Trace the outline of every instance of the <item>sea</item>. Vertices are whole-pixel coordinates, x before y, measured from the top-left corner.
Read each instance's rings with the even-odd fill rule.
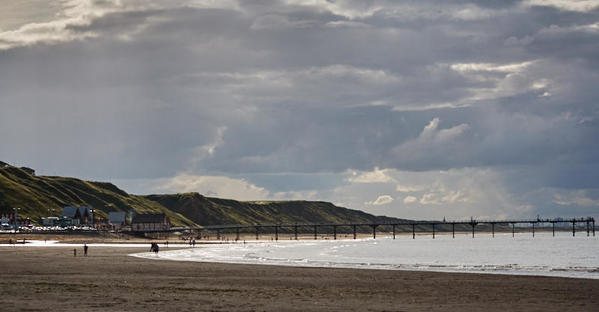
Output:
[[[226,244],[197,244],[195,248],[162,251],[157,255],[148,252],[132,254],[131,256],[162,260],[210,262],[336,268],[397,270],[531,275],[599,279],[599,237],[587,236],[583,232],[574,237],[569,232],[557,232],[554,238],[551,233],[536,233],[534,237],[529,233],[518,233],[513,238],[511,233],[493,235],[480,233],[473,238],[469,235],[438,235],[434,238],[420,235],[414,239],[410,236],[398,236],[396,240],[390,237],[372,239],[308,240],[251,241]]]

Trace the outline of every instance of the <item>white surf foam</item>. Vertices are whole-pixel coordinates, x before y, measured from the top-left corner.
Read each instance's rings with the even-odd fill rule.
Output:
[[[556,276],[599,279],[599,239],[595,237],[573,237],[562,231],[553,238],[550,233],[537,233],[534,238],[529,234],[517,234],[515,238],[508,234],[496,234],[494,238],[486,234],[478,234],[474,239],[467,235],[458,236],[454,239],[449,235],[440,235],[433,239],[429,237],[418,237],[414,240],[405,236],[395,240],[389,238],[353,240],[335,240],[261,242],[244,244],[200,245],[193,249],[162,252],[157,256],[150,253],[132,254],[137,257],[168,260],[301,266],[343,268],[434,271]]]

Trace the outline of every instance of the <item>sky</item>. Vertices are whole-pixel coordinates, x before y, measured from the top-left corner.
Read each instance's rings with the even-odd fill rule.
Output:
[[[378,215],[420,219],[504,218],[599,216],[599,1],[549,0],[504,1],[432,0],[409,1],[359,0],[184,0],[168,1],[0,0],[0,160],[16,165],[32,167],[41,175],[57,175],[112,182],[132,194],[196,192],[209,196],[247,200],[320,200]]]

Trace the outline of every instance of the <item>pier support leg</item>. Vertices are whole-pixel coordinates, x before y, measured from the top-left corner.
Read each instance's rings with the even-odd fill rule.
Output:
[[[396,224],[392,225],[393,239],[397,238],[396,237],[396,225],[394,225]]]
[[[515,233],[515,223],[512,223],[512,237],[514,237]]]
[[[337,238],[337,227],[335,224],[333,227],[334,236],[334,240],[338,239]]]
[[[455,223],[452,223],[452,238],[455,238]]]
[[[593,237],[595,237],[595,222],[593,219],[592,224],[592,229]]]
[[[259,240],[259,227],[255,227],[255,232],[256,240]]]
[[[353,239],[355,240],[357,237],[356,229],[356,225],[351,226],[353,227]]]
[[[236,228],[236,240],[237,242],[240,238],[240,228]]]
[[[220,240],[221,236],[220,235],[220,229],[217,229],[217,240]]]
[[[415,224],[412,224],[412,229],[413,239],[415,239]]]
[[[477,226],[473,223],[471,224],[472,228],[472,238],[474,238],[475,232],[475,226]]]
[[[588,221],[586,221],[586,225],[587,237],[591,236],[590,235],[590,222]]]
[[[435,225],[433,222],[432,227],[432,238],[435,239]]]
[[[532,235],[534,239],[535,236],[535,223],[532,223]]]
[[[317,227],[315,224],[314,229],[314,240],[317,240]]]
[[[278,233],[279,227],[277,226],[275,226],[275,240],[278,241]]]
[[[573,221],[572,223],[572,227],[573,237],[575,237],[575,223],[577,222]]]
[[[495,223],[490,224],[492,225],[492,237],[494,238],[495,227]]]
[[[298,226],[296,225],[294,226],[295,240],[298,240]]]
[[[552,222],[552,236],[555,237],[555,222]]]
[[[373,232],[373,239],[376,239],[376,229],[377,225],[371,225]]]

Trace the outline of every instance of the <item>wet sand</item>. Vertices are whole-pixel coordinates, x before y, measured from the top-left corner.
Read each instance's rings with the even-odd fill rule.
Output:
[[[506,311],[599,311],[599,280],[501,275],[340,269],[282,267],[273,266],[161,261],[131,257],[126,254],[149,251],[149,248],[122,248],[100,247],[90,248],[88,257],[82,257],[82,248],[78,249],[78,257],[73,257],[73,249],[60,247],[0,247],[0,311],[8,311],[254,311]]]

